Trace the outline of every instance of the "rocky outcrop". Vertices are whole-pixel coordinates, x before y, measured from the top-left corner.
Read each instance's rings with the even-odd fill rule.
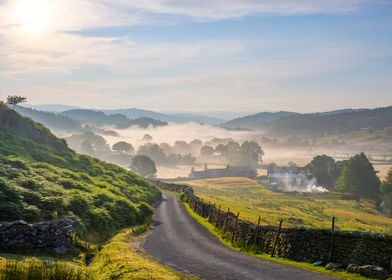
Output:
[[[74,225],[75,221],[71,219],[62,219],[59,220],[44,222],[33,224],[29,224],[23,221],[7,222],[0,224],[0,250],[8,251],[29,250],[34,250],[38,249],[43,250],[49,250],[61,254],[63,254],[67,252],[72,244],[72,242],[75,231]]]

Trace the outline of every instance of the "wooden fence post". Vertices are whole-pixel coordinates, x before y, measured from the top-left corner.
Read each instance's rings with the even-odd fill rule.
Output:
[[[254,241],[254,242],[257,246],[257,243],[259,231],[261,219],[259,215],[258,219],[256,231]]]
[[[218,213],[216,219],[215,228],[219,227],[218,226],[219,219],[220,215],[221,205],[219,205],[218,209]]]
[[[238,223],[238,219],[239,219],[240,212],[238,212],[236,218],[235,224],[233,229],[231,242],[233,243],[235,238],[235,231],[237,227]]]
[[[228,219],[229,211],[230,213],[230,208],[228,208],[225,218],[223,225],[223,233],[226,233]]]
[[[209,220],[213,214],[214,211],[213,211],[216,207],[215,203],[212,205],[210,202],[210,206],[208,218]]]
[[[279,238],[281,231],[283,220],[280,220],[280,221],[276,237],[275,238],[273,245],[273,249],[271,255],[271,257],[274,257],[276,248],[278,243]]]
[[[333,216],[332,219],[331,236],[331,240],[329,253],[328,260],[330,262],[332,261],[334,248],[335,242],[335,216]]]

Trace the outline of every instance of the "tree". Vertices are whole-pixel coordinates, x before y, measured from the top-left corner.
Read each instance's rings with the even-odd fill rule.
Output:
[[[384,204],[384,206],[385,212],[391,215],[392,215],[392,168],[391,168],[388,173],[387,176],[383,182],[380,189],[382,194],[382,200]]]
[[[159,145],[150,143],[147,143],[140,147],[139,148],[137,154],[142,155],[148,156],[158,164],[160,164],[165,163],[166,157],[165,153],[164,152],[160,147]]]
[[[157,171],[156,166],[154,161],[147,156],[143,155],[138,155],[134,157],[133,158],[130,167],[131,169],[142,176],[149,178],[155,177],[155,175]]]
[[[226,159],[227,163],[232,164],[242,164],[241,161],[240,151],[241,149],[239,143],[232,141],[231,141],[226,144],[220,144],[214,149],[218,152]]]
[[[142,139],[142,141],[148,142],[153,140],[153,137],[151,135],[147,134],[145,134]]]
[[[243,165],[258,166],[260,165],[258,164],[262,162],[262,157],[264,153],[260,145],[257,143],[253,141],[246,141],[241,145],[240,150],[240,154],[241,164]]]
[[[93,148],[95,151],[102,152],[110,151],[110,147],[105,138],[99,135],[97,135],[90,131],[86,131],[82,136],[83,141],[89,141],[93,146]]]
[[[90,155],[94,153],[94,148],[92,144],[89,140],[87,140],[83,141],[80,145],[80,148],[82,153],[88,154]]]
[[[312,161],[306,166],[307,171],[314,177],[316,178],[318,183],[324,186],[333,186],[335,183],[339,175],[339,169],[337,164],[333,158],[326,155],[319,155],[314,157]]]
[[[177,154],[180,154],[185,155],[191,153],[191,148],[189,144],[187,142],[183,141],[176,141],[174,145],[174,148]]]
[[[203,146],[203,142],[201,140],[197,139],[193,140],[189,143],[190,148],[191,148],[193,156],[194,155],[198,155],[200,152],[201,147]]]
[[[122,141],[115,143],[112,147],[113,150],[116,151],[124,153],[131,153],[131,154],[135,152],[135,150],[132,144]]]
[[[22,96],[16,95],[9,95],[7,98],[7,103],[12,106],[12,109],[15,109],[16,105],[20,103],[23,103],[27,101],[27,98]]]
[[[200,151],[201,156],[205,156],[208,157],[213,155],[214,153],[214,148],[211,146],[205,145],[207,146],[203,146]]]
[[[362,153],[350,158],[344,165],[343,170],[337,181],[336,186],[337,190],[340,191],[350,193],[362,198],[378,198],[380,191],[380,181],[376,174],[372,165],[368,159],[365,154]]]

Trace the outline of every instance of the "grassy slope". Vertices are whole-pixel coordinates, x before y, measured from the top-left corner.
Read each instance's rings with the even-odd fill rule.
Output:
[[[0,222],[22,219],[31,222],[54,219],[63,216],[76,216],[81,219],[80,228],[80,233],[85,233],[83,237],[91,241],[102,241],[107,239],[120,229],[141,223],[152,213],[152,208],[148,205],[160,198],[160,191],[148,181],[115,165],[109,164],[87,156],[77,154],[66,146],[65,142],[57,138],[42,126],[28,119],[23,118],[0,103]]]
[[[87,240],[103,242],[122,228],[144,222],[153,211],[149,205],[160,197],[160,191],[148,181],[115,165],[105,163],[96,159],[75,153],[67,147],[63,141],[57,138],[42,126],[28,119],[23,118],[0,103],[0,222],[21,219],[31,222],[54,219],[63,216],[78,216],[81,220],[81,231]],[[90,267],[86,267],[80,258],[72,256],[59,260],[49,256],[40,255],[35,257],[11,254],[0,254],[0,279],[28,279],[33,273],[37,279],[58,279],[114,279],[188,279],[189,277],[176,272],[172,269],[162,265],[136,250],[131,244],[135,234],[140,231],[133,228],[117,234],[98,254]],[[46,268],[43,260],[53,260],[53,266]]]
[[[240,212],[240,216],[244,219],[256,223],[259,215],[263,224],[276,224],[280,219],[284,219],[284,227],[292,226],[323,227],[330,227],[331,216],[335,215],[337,219],[336,225],[339,229],[348,230],[356,230],[391,233],[392,225],[392,219],[381,215],[375,208],[374,203],[367,201],[342,200],[339,195],[329,194],[311,194],[307,195],[278,193],[270,191],[254,180],[243,178],[220,178],[216,179],[210,179],[187,181],[183,183],[193,186],[197,195],[207,201],[221,205],[222,209],[230,208],[232,212]],[[295,220],[292,218],[301,219],[302,221]]]

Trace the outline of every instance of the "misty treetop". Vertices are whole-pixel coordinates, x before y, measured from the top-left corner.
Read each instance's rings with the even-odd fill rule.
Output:
[[[155,176],[157,171],[155,163],[152,159],[147,156],[143,155],[136,155],[136,156],[132,158],[132,163],[131,161],[130,169],[144,177],[149,178],[154,178]]]
[[[179,153],[175,153],[178,151],[173,147],[172,149],[169,144],[163,145],[167,148],[164,150],[160,145],[151,143],[147,143],[141,146],[140,146],[137,152],[138,155],[144,155],[150,157],[155,162],[160,165],[190,165],[195,164],[196,158],[189,153],[184,155]],[[164,151],[172,152],[168,154]]]
[[[115,151],[126,153],[132,154],[136,151],[135,150],[132,144],[128,143],[124,141],[120,141],[116,143],[111,148]]]
[[[234,141],[230,141],[224,144],[222,143],[217,145],[215,148],[211,146],[207,145],[203,146],[200,151],[201,159],[206,162],[220,160],[228,164],[235,165],[260,166],[264,153],[261,147],[257,142],[251,141],[246,141],[241,144]]]

